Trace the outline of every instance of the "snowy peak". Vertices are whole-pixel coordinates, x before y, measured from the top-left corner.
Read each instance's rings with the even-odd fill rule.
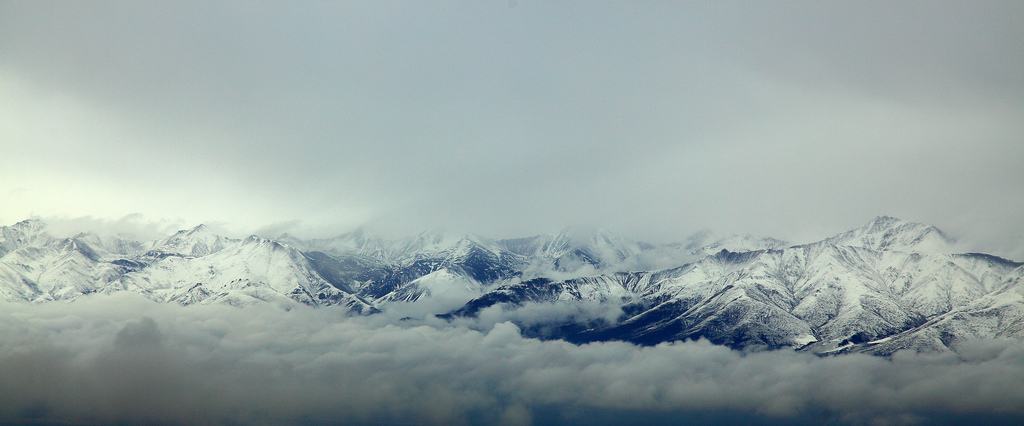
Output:
[[[422,240],[431,244],[419,251],[410,253],[401,260],[401,268],[411,271],[417,271],[415,275],[421,275],[442,269],[448,269],[452,272],[460,274],[478,282],[489,282],[509,277],[518,273],[525,262],[524,257],[506,250],[495,242],[476,235],[468,235],[458,239],[445,238]],[[417,278],[414,276],[408,276],[404,280]]]
[[[413,302],[420,301],[426,298],[431,298],[444,301],[452,309],[458,308],[470,300],[482,294],[482,284],[464,275],[446,268],[443,268],[420,277],[397,290],[384,296],[380,299],[391,302]]]
[[[602,324],[586,321],[573,324],[554,323],[555,337],[577,342],[620,340],[649,345],[670,341],[700,338],[739,349],[758,344],[769,347],[789,346],[810,352],[861,351],[885,356],[906,348],[934,351],[948,350],[964,339],[999,336],[1024,338],[1019,326],[1024,310],[1020,303],[1021,265],[995,257],[975,254],[954,255],[906,250],[929,244],[931,238],[947,241],[936,228],[886,217],[832,238],[840,244],[821,243],[769,250],[722,250],[677,268],[646,272],[623,272],[587,277],[552,280],[554,275],[502,283],[460,308],[440,317],[474,316],[484,307],[500,304],[507,313],[535,303],[583,303],[589,301],[611,301],[622,306],[623,315],[617,322]],[[720,238],[721,246],[757,244],[780,245],[781,241],[751,237]]]
[[[26,221],[0,229],[0,298],[37,303],[73,299],[93,293],[136,292],[157,301],[191,304],[223,303],[238,306],[260,303],[343,307],[351,313],[373,314],[380,306],[422,316],[447,312],[473,313],[499,303],[512,310],[526,303],[570,304],[611,303],[613,316],[594,323],[587,314],[576,319],[561,318],[536,330],[555,330],[571,341],[622,340],[645,344],[701,337],[738,348],[750,345],[792,346],[815,352],[862,350],[884,355],[902,348],[948,348],[946,336],[960,338],[1001,336],[1024,337],[1018,326],[1024,316],[1021,264],[982,254],[947,254],[952,242],[935,227],[883,216],[855,229],[812,244],[790,246],[781,240],[743,235],[720,236],[705,230],[678,244],[654,245],[629,240],[596,228],[568,228],[546,235],[497,241],[474,234],[453,235],[434,230],[406,239],[388,240],[357,231],[330,239],[302,240],[285,234],[277,240],[251,236],[240,241],[220,236],[204,225],[182,230],[165,239],[143,243],[85,233],[59,240],[48,235],[42,221]]]
[[[421,233],[415,237],[404,241],[400,244],[400,248],[395,255],[401,257],[405,257],[424,252],[434,252],[448,248],[459,240],[449,237],[443,229],[434,229],[434,230]]]
[[[695,250],[694,254],[708,255],[715,254],[723,250],[734,253],[784,248],[790,244],[785,241],[768,237],[760,237],[747,234],[744,235],[735,234],[720,238]]]
[[[241,241],[242,246],[252,246],[269,247],[272,249],[283,249],[285,245],[278,241],[266,238],[263,238],[256,235],[250,235]]]
[[[838,235],[828,238],[824,242],[828,244],[843,246],[861,247],[881,251],[923,252],[946,253],[952,252],[954,241],[937,228],[933,226],[903,220],[888,216],[879,216],[862,226]]]
[[[166,254],[175,254],[183,256],[201,257],[221,250],[229,244],[237,241],[216,234],[205,225],[201,224],[191,229],[179,231],[159,244],[153,251]]]
[[[84,233],[60,240],[48,239],[38,247],[22,247],[0,258],[0,298],[38,303],[56,300],[72,300],[94,293],[136,292],[152,300],[184,304],[219,303],[240,306],[262,303],[271,303],[285,307],[300,304],[312,306],[343,306],[350,313],[372,313],[376,308],[345,289],[335,287],[316,272],[301,252],[291,246],[255,236],[238,241],[218,235],[205,226],[182,230],[163,240],[147,243],[131,242],[114,237],[106,238]]]
[[[646,248],[642,256],[641,270],[667,269],[698,261],[703,258],[716,255],[724,250],[731,253],[740,253],[787,248],[791,243],[779,239],[749,235],[732,234],[724,237],[716,235],[711,231],[705,229],[681,242]]]
[[[337,256],[359,255],[387,262],[398,262],[422,252],[437,251],[450,245],[455,242],[447,237],[443,232],[438,230],[422,233],[414,237],[397,240],[387,240],[379,236],[374,236],[360,227],[353,231],[330,238],[320,239],[302,240],[287,234],[282,235],[278,240],[304,251],[318,251]]]
[[[348,233],[343,234],[328,240],[323,240],[325,247],[338,252],[356,252],[362,254],[374,254],[378,253],[383,254],[387,252],[379,238],[374,238],[367,236],[365,232],[360,228]]]
[[[104,256],[127,256],[140,254],[145,251],[147,246],[145,243],[129,240],[116,236],[102,237],[98,235],[90,233],[81,233],[71,238],[81,245],[86,245],[91,248],[102,252]]]
[[[562,246],[567,246],[577,248],[606,248],[612,251],[620,251],[625,252],[629,251],[630,242],[611,233],[601,228],[588,228],[568,227],[559,232],[555,239],[555,245]]]
[[[521,239],[502,240],[498,243],[510,251],[528,257],[549,262],[559,271],[570,272],[588,266],[600,268],[619,264],[638,255],[641,251],[639,243],[619,237],[599,228],[578,228],[568,227],[556,233]]]
[[[496,242],[487,238],[474,234],[468,234],[455,242],[451,247],[444,250],[449,253],[454,257],[462,257],[474,251],[486,252],[496,256],[500,256],[507,251]]]
[[[11,226],[0,227],[0,256],[17,249],[25,247],[40,247],[50,242],[51,238],[46,230],[46,226],[42,221],[34,219],[29,219],[17,223]]]

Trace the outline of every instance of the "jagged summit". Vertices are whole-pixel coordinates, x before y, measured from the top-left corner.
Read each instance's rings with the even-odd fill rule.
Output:
[[[43,221],[39,219],[32,218],[23,220],[11,226],[13,228],[23,230],[36,230],[40,231],[45,229],[47,226]]]
[[[557,232],[522,238],[501,240],[497,243],[507,250],[534,260],[533,265],[541,270],[548,268],[563,273],[571,273],[579,271],[614,270],[629,266],[635,263],[637,258],[647,245],[618,236],[598,227],[567,227]]]
[[[732,347],[792,347],[820,353],[859,351],[883,355],[902,349],[948,350],[964,339],[999,336],[1024,339],[1019,324],[1024,323],[1024,265],[984,254],[950,254],[952,241],[935,227],[882,215],[864,225],[814,243],[793,246],[781,240],[747,235],[716,235],[705,230],[680,243],[656,245],[629,240],[598,228],[571,228],[526,238],[495,240],[475,234],[453,235],[436,229],[405,239],[389,240],[358,230],[332,238],[304,240],[285,234],[274,240],[253,235],[241,240],[222,237],[203,224],[179,231],[164,239],[140,242],[86,233],[59,239],[50,237],[42,220],[23,221],[0,229],[0,299],[37,303],[75,299],[94,293],[134,292],[154,300],[186,305],[215,303],[242,306],[257,304],[333,306],[351,313],[367,314],[398,307],[421,316],[471,316],[497,305],[488,315],[500,315],[536,304],[558,305],[554,309],[572,311],[578,303],[600,304],[611,312],[597,320],[584,316],[533,318],[521,328],[526,335],[579,342],[617,340],[646,344],[701,338]]]
[[[786,241],[769,237],[760,237],[747,234],[742,235],[738,234],[732,234],[718,239],[697,249],[696,252],[703,255],[716,253],[722,250],[726,250],[730,252],[744,252],[771,249],[779,249],[785,247],[790,244]]]
[[[860,247],[876,250],[881,250],[915,252],[919,251],[948,253],[953,251],[955,241],[934,226],[903,220],[889,216],[878,216],[864,225],[846,232],[828,238],[823,241],[829,244]]]
[[[0,256],[9,252],[23,247],[36,246],[40,246],[48,242],[50,238],[48,233],[46,224],[40,220],[36,219],[27,219],[10,226],[0,228]]]
[[[206,225],[201,224],[189,229],[181,230],[166,239],[152,250],[162,254],[173,254],[187,256],[201,257],[218,251],[222,249],[227,245],[238,240],[227,238],[216,234]]]

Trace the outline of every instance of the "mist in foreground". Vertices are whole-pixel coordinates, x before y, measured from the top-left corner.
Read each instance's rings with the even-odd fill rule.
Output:
[[[40,305],[2,303],[0,315],[0,421],[20,423],[285,423],[375,423],[404,422],[416,424],[597,422],[706,420],[772,423],[850,422],[909,423],[980,419],[1011,424],[1024,418],[1024,345],[1015,340],[979,340],[957,354],[930,355],[901,352],[888,359],[860,354],[822,357],[786,350],[744,353],[698,340],[642,347],[616,341],[581,345],[524,338],[513,323],[499,323],[484,332],[440,324],[396,325],[382,316],[346,318],[339,310],[302,308],[287,311],[267,305],[238,308],[217,305],[184,307],[153,302],[134,295],[118,294]]]

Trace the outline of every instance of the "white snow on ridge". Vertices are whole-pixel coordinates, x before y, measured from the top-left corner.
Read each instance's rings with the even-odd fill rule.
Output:
[[[160,242],[131,244],[119,239],[103,239],[87,233],[63,240],[50,240],[44,244],[25,245],[4,255],[0,260],[0,292],[7,300],[23,300],[37,303],[56,300],[72,300],[86,294],[132,291],[158,301],[172,301],[183,304],[223,302],[236,305],[270,302],[277,304],[343,305],[358,311],[372,311],[371,307],[354,296],[336,289],[314,272],[302,254],[293,248],[268,240],[252,237],[245,240],[233,240],[216,235],[203,225],[181,231]]]
[[[665,338],[709,335],[735,342],[802,347],[821,352],[844,348],[840,351],[948,348],[969,337],[1024,337],[1024,266],[992,256],[947,253],[953,243],[934,227],[881,216],[863,226],[815,243],[793,246],[776,239],[735,235],[718,238],[706,231],[681,244],[655,246],[621,238],[600,230],[573,230],[522,239],[496,241],[473,234],[458,237],[432,231],[399,241],[388,241],[356,232],[330,239],[305,241],[285,235],[279,241],[253,236],[240,240],[221,237],[201,225],[158,241],[140,242],[82,234],[61,240],[50,237],[41,221],[28,221],[0,229],[0,298],[38,303],[73,299],[93,293],[135,292],[155,301],[191,304],[338,306],[360,314],[387,308],[423,316],[451,312],[492,291],[503,291],[497,301],[558,303],[633,304],[625,323],[643,326],[625,337],[665,332]],[[529,285],[531,278],[546,278]]]
[[[204,225],[199,225],[191,229],[179,231],[159,244],[154,250],[164,253],[172,253],[181,255],[198,257],[217,252],[232,243],[237,242],[237,240],[230,239],[214,234],[209,228]]]
[[[933,226],[902,220],[887,216],[880,216],[862,226],[838,235],[823,240],[829,244],[860,247],[883,251],[905,251],[931,253],[951,253],[954,249],[955,241]]]

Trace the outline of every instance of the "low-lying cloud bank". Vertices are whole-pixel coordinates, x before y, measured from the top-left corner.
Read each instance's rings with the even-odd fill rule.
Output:
[[[814,421],[900,423],[978,417],[1012,423],[1024,419],[1024,344],[1010,339],[980,342],[959,355],[899,353],[891,359],[855,355],[824,358],[788,351],[742,353],[701,341],[642,347],[616,342],[581,345],[524,338],[512,323],[499,323],[483,333],[463,326],[385,325],[381,318],[345,318],[333,309],[282,311],[272,307],[179,306],[153,303],[133,295],[87,297],[74,303],[0,304],[0,422],[31,423],[61,422],[207,424],[238,423],[491,423],[622,422],[629,418],[666,420],[716,413],[740,413],[744,420],[774,423],[802,423]]]

